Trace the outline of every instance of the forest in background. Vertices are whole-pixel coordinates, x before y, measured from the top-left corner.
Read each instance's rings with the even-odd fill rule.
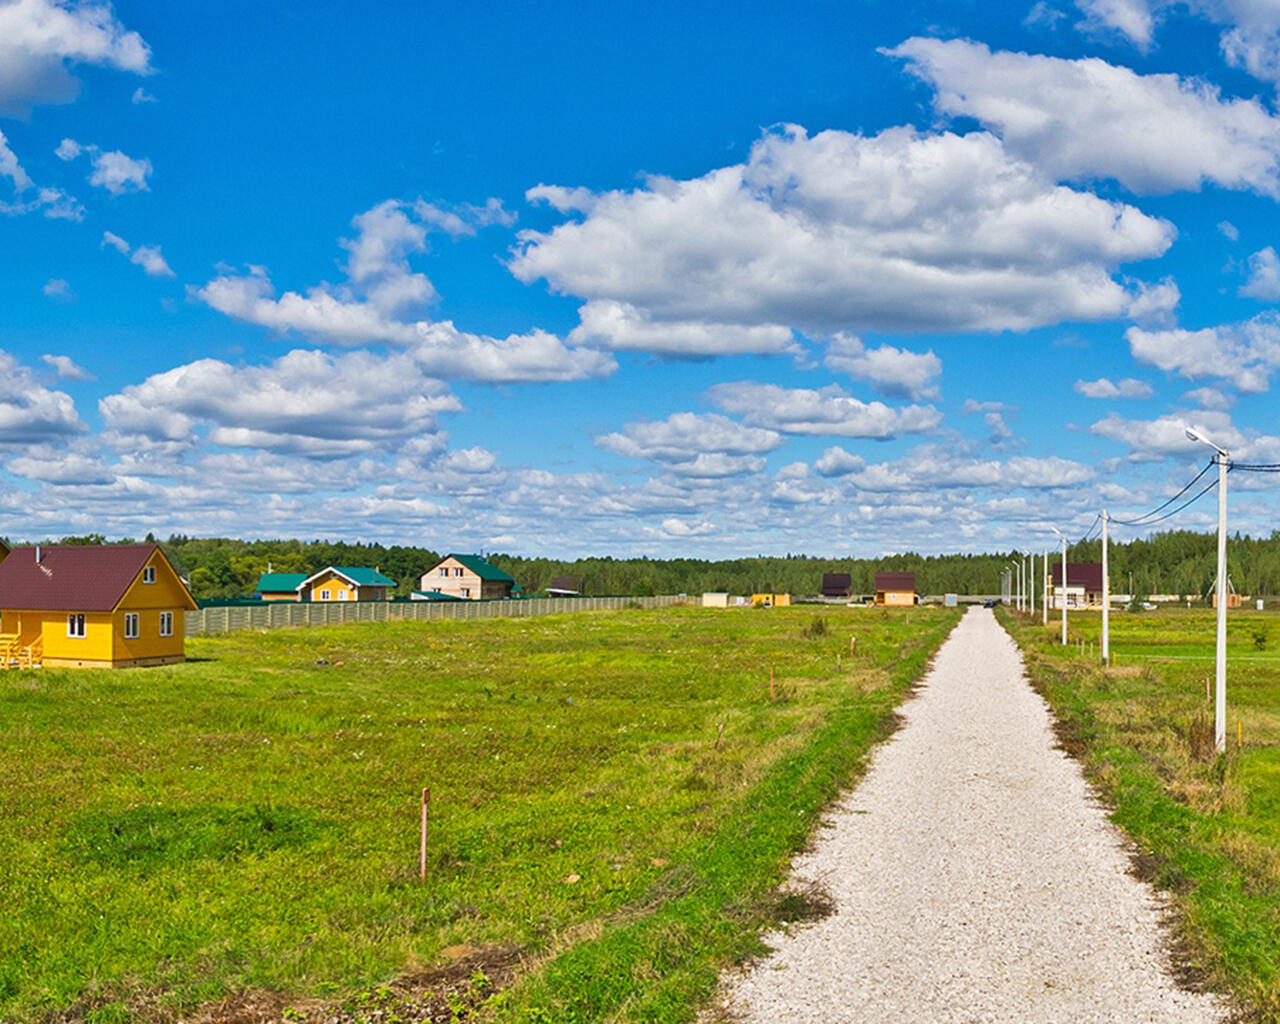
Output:
[[[489,562],[512,575],[530,596],[542,592],[556,576],[580,577],[585,595],[699,594],[707,590],[735,593],[784,592],[802,596],[818,593],[824,572],[849,572],[854,595],[872,593],[875,571],[914,571],[920,594],[999,594],[1001,569],[1020,552],[1009,553],[925,555],[906,553],[874,558],[832,558],[793,554],[724,560],[591,557],[565,560],[484,553]],[[251,597],[262,572],[315,572],[330,565],[372,567],[398,582],[397,594],[405,596],[418,587],[418,579],[441,559],[442,552],[418,546],[294,540],[243,540],[223,538],[195,538],[178,534],[161,541],[150,535],[145,540],[160,543],[199,600]],[[1113,592],[1145,596],[1156,592],[1203,597],[1212,585],[1216,563],[1216,534],[1172,531],[1111,545],[1110,570]],[[1241,594],[1267,597],[1280,593],[1280,533],[1277,529],[1267,539],[1235,535],[1229,541],[1229,575]],[[1069,547],[1070,561],[1101,561],[1101,541],[1096,539]],[[47,543],[107,543],[100,535],[51,539]]]

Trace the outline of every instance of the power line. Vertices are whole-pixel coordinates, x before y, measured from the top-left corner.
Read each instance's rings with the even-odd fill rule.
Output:
[[[1120,525],[1129,526],[1136,526],[1151,525],[1146,521],[1155,522],[1161,521],[1170,516],[1163,516],[1157,519],[1151,519],[1185,494],[1215,465],[1215,460],[1210,460],[1200,472],[1194,477],[1178,492],[1160,505],[1148,512],[1129,520],[1111,517],[1110,522]]]
[[[1252,464],[1231,462],[1229,465],[1231,470],[1238,470],[1246,472],[1273,473],[1280,472],[1280,463],[1266,464]]]
[[[1217,486],[1218,482],[1215,478],[1194,496],[1176,508],[1159,517],[1136,524],[1130,523],[1124,523],[1124,525],[1133,525],[1150,526],[1173,517],[1197,501],[1211,490]],[[1116,519],[1115,522],[1123,522]]]

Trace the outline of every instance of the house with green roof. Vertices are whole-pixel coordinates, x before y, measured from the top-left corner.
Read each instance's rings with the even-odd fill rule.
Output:
[[[424,594],[436,593],[466,600],[497,599],[509,598],[517,587],[512,577],[477,555],[455,554],[446,555],[440,562],[421,577],[419,591]]]
[[[299,601],[298,589],[307,578],[307,573],[284,573],[266,572],[260,578],[256,588],[255,595],[264,601]]]
[[[311,576],[305,577],[297,587],[298,599],[304,602],[385,601],[392,597],[397,583],[374,569],[343,566],[330,566]]]

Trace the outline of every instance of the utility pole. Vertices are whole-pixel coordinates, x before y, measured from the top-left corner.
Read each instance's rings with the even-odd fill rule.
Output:
[[[1186,436],[1193,441],[1203,443],[1215,449],[1215,460],[1218,466],[1218,558],[1216,587],[1217,601],[1216,668],[1215,691],[1215,747],[1218,752],[1225,752],[1226,734],[1226,648],[1227,572],[1227,475],[1229,468],[1229,453],[1195,430],[1185,429]]]
[[[1061,644],[1066,647],[1068,630],[1067,619],[1067,604],[1066,600],[1067,580],[1067,538],[1061,531],[1053,527],[1055,533],[1057,533],[1061,541],[1061,586],[1058,592],[1058,597],[1061,607]]]
[[[1110,665],[1109,638],[1109,616],[1110,594],[1108,550],[1108,511],[1104,508],[1101,513],[1102,567],[1103,604],[1102,615],[1101,659],[1103,665]]]
[[[1042,606],[1042,625],[1047,627],[1049,604],[1049,553],[1047,548],[1042,557],[1043,577]]]
[[[1033,551],[1030,555],[1029,586],[1028,588],[1030,600],[1030,613],[1033,617],[1035,613],[1035,589],[1034,585],[1035,579],[1035,555]]]

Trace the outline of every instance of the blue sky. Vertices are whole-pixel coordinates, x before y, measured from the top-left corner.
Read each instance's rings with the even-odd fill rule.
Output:
[[[1102,506],[1126,518],[1174,494],[1208,455],[1182,435],[1192,424],[1247,461],[1280,462],[1280,425],[1270,386],[1280,362],[1280,261],[1275,250],[1280,177],[1280,4],[1238,0],[1083,0],[1029,3],[616,4],[595,12],[566,4],[434,10],[418,4],[176,5],[0,0],[0,535],[26,539],[69,533],[338,537],[531,554],[857,554],[1048,547],[1051,524],[1082,533]],[[1257,534],[1275,529],[1273,476],[1232,477],[1232,524]],[[1207,529],[1215,511],[1207,500],[1168,524]]]

